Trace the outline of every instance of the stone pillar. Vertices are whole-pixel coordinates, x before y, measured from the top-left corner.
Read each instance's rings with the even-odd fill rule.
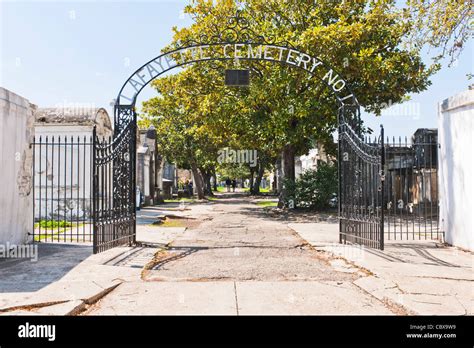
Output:
[[[26,99],[15,94],[6,89],[0,87],[0,176],[1,180],[0,197],[0,244],[20,244],[29,241],[28,232],[32,233],[33,226],[32,175],[32,149],[29,145],[33,135],[34,114],[36,107]]]

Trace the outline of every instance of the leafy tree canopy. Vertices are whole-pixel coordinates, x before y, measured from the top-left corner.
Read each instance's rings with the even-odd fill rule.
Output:
[[[245,0],[237,2],[232,0],[196,0],[184,10],[193,17],[193,25],[180,29],[174,28],[174,38],[168,49],[189,41],[200,41],[204,37],[211,41],[218,37],[228,37],[236,41],[263,37],[270,41],[287,44],[322,60],[339,72],[350,85],[360,104],[369,112],[379,114],[384,106],[401,102],[407,99],[407,95],[425,90],[430,84],[429,77],[439,69],[439,64],[425,65],[421,58],[421,45],[443,43],[454,29],[449,18],[444,18],[445,31],[436,30],[425,22],[442,15],[430,1],[414,0],[407,1],[406,7],[398,7],[395,0],[333,1],[296,0]],[[261,162],[273,163],[284,147],[290,145],[300,154],[307,152],[314,140],[329,146],[332,142],[332,135],[337,125],[337,103],[332,91],[323,83],[301,70],[271,62],[241,61],[198,62],[188,66],[175,75],[159,78],[152,82],[159,95],[144,103],[142,124],[155,123],[160,148],[167,157],[183,163],[191,158],[203,169],[216,167],[217,151],[222,148],[258,149]],[[224,69],[236,67],[251,70],[251,86],[247,88],[224,87]],[[234,36],[229,26],[238,10],[246,26],[245,37]],[[447,5],[446,9],[462,17],[466,10]],[[429,30],[432,36],[422,41],[422,30]]]

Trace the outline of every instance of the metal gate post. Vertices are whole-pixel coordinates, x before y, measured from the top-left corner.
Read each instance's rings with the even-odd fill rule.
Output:
[[[380,159],[381,165],[380,177],[381,195],[381,205],[380,228],[380,250],[384,250],[384,210],[385,204],[384,199],[384,195],[385,189],[384,191],[385,175],[385,157],[384,134],[384,129],[382,124],[381,127],[381,161]]]
[[[342,174],[341,167],[342,163],[341,158],[342,155],[341,150],[341,143],[342,139],[341,134],[341,121],[343,120],[341,116],[341,113],[343,109],[339,108],[338,121],[338,205],[339,227],[339,243],[343,244],[342,243],[342,218],[341,220],[342,214],[341,204],[342,198],[341,200],[342,188],[341,190],[342,181],[341,172]]]
[[[130,190],[131,191],[132,205],[132,210],[131,214],[133,217],[132,233],[132,237],[129,246],[136,244],[136,186],[137,188],[136,181],[136,165],[137,157],[136,153],[137,149],[137,115],[133,107],[132,112],[133,122],[131,131],[132,133],[131,150],[130,148],[131,156],[131,168],[132,182],[132,186]]]
[[[97,215],[96,204],[96,197],[98,190],[97,174],[96,153],[96,126],[93,127],[92,142],[92,182],[92,211],[93,245],[93,252],[94,254],[98,253],[97,240],[97,228],[96,226],[97,222],[97,218],[96,213]]]

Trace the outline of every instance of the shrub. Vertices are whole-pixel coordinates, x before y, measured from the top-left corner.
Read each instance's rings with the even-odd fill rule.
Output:
[[[287,192],[285,202],[288,205],[289,200],[293,200],[296,208],[324,209],[329,207],[329,201],[332,197],[333,193],[337,192],[338,188],[338,183],[337,166],[323,162],[318,165],[318,170],[306,170],[294,183],[286,179],[284,183]]]

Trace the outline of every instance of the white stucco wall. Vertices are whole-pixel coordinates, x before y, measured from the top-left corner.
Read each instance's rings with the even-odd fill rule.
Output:
[[[18,244],[26,242],[28,238],[27,234],[32,228],[32,169],[32,154],[29,144],[33,131],[34,113],[35,107],[26,99],[0,87],[0,176],[1,180],[0,197],[0,244]]]
[[[446,240],[449,244],[473,251],[474,247],[474,117],[474,90],[468,90],[443,101],[438,108],[438,132],[440,148],[438,152],[439,166],[440,219],[440,225],[446,233]]]

